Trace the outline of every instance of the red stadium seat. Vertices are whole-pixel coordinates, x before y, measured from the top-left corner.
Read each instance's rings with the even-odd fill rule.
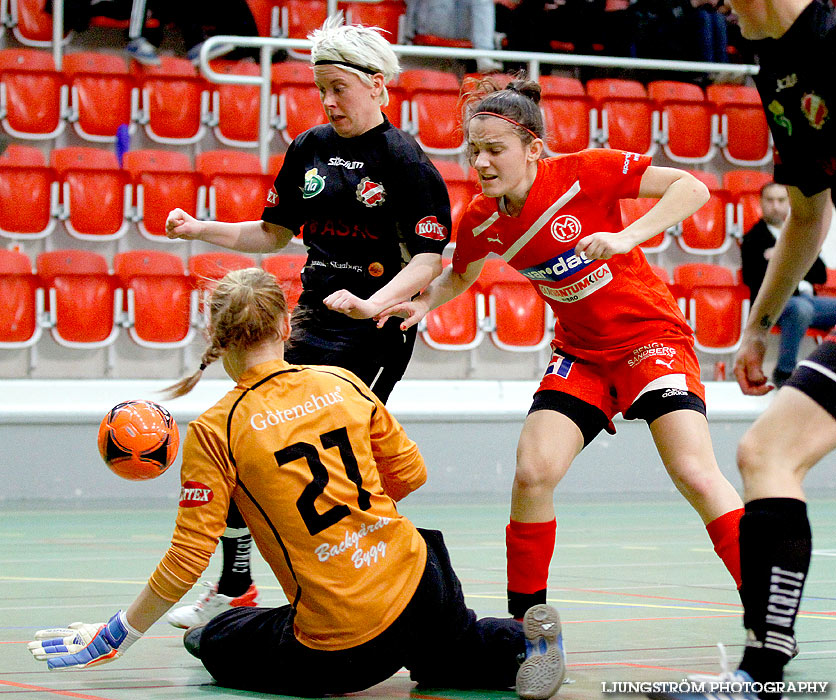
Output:
[[[346,20],[348,24],[361,24],[367,26],[375,26],[384,30],[383,36],[392,44],[403,44],[403,29],[402,25],[406,10],[406,4],[401,0],[380,0],[376,2],[339,2],[338,8],[345,11]]]
[[[188,59],[161,55],[161,66],[144,66],[134,61],[132,67],[141,89],[141,106],[138,119],[150,139],[158,143],[181,145],[196,143],[202,139],[206,131],[206,124],[210,118],[210,95],[208,86]]]
[[[49,48],[52,44],[52,36],[53,28],[52,15],[45,11],[45,3],[41,0],[9,0],[9,11],[6,20],[12,28],[13,33],[18,42],[26,46],[42,48]],[[71,40],[72,32],[66,32],[62,44],[66,44]]]
[[[739,236],[745,235],[762,216],[760,204],[760,192],[763,186],[772,181],[772,174],[755,170],[736,170],[725,173],[723,177],[723,186],[728,191],[736,209],[736,231]]]
[[[51,53],[32,49],[0,49],[0,122],[7,133],[16,138],[36,140],[53,139],[63,132],[66,124],[63,117],[67,110],[68,98],[68,87],[62,84],[62,74],[56,70]]]
[[[198,290],[199,296],[200,311],[203,319],[202,323],[204,327],[208,322],[208,309],[203,301],[211,292],[215,282],[231,271],[257,266],[255,261],[252,257],[238,253],[221,251],[217,252],[196,254],[190,257],[188,263],[188,268],[194,287]]]
[[[464,138],[459,107],[459,83],[455,76],[448,72],[426,69],[405,70],[400,77],[400,85],[406,93],[410,106],[409,128],[425,151],[430,154],[461,154],[465,148]]]
[[[468,205],[480,189],[457,162],[437,160],[433,162],[444,180],[450,199],[452,224],[451,243],[455,242],[457,236],[459,223]]]
[[[259,158],[255,155],[229,149],[203,152],[196,157],[196,171],[202,176],[207,188],[208,204],[206,214],[207,219],[227,222],[256,221],[261,219],[267,195],[276,176],[262,174]]]
[[[308,257],[303,254],[280,254],[266,257],[261,261],[262,268],[276,277],[283,288],[288,302],[288,307],[291,311],[297,304],[302,291],[301,273]]]
[[[717,118],[710,103],[705,101],[703,90],[699,86],[688,83],[673,81],[653,81],[648,84],[648,95],[659,105],[660,115],[656,120],[655,130],[666,154],[671,160],[682,163],[702,163],[712,159],[717,149],[713,139],[717,129]]]
[[[446,351],[461,351],[474,349],[481,343],[484,336],[483,325],[485,317],[484,298],[474,285],[457,297],[432,311],[419,323],[419,332],[423,341],[431,348]]]
[[[739,348],[742,333],[749,311],[749,291],[747,286],[735,282],[735,273],[730,269],[722,266],[696,263],[690,263],[674,267],[673,274],[674,282],[680,286],[687,300],[688,320],[695,333],[695,346],[697,350],[711,354],[726,354],[735,352]]]
[[[48,292],[48,323],[53,339],[62,346],[73,348],[97,348],[113,344],[119,332],[118,322],[122,307],[122,289],[118,287],[109,272],[105,258],[94,252],[73,249],[41,253],[37,258],[37,272]]]
[[[38,278],[33,274],[31,262],[25,254],[10,250],[0,249],[0,349],[14,349],[32,346],[38,341],[42,333],[41,319],[44,313],[44,293],[40,287]]]
[[[545,142],[547,154],[552,155],[576,152],[594,146],[593,136],[594,132],[595,117],[591,110],[591,101],[586,96],[543,96],[540,102],[546,134]]]
[[[554,321],[550,309],[538,295],[528,280],[504,261],[500,259],[488,259],[485,264],[479,280],[479,285],[487,299],[488,309],[488,320],[486,326],[495,345],[501,349],[516,352],[538,351],[548,346],[553,337],[552,329]]]
[[[133,122],[138,112],[139,94],[125,61],[117,55],[95,52],[78,52],[67,54],[63,60],[63,72],[70,87],[70,108],[67,118],[79,136],[88,141],[113,143],[116,139],[117,128],[121,125],[129,126],[133,131]]]
[[[248,5],[256,24],[258,35],[264,37],[276,37],[280,36],[280,29],[279,25],[281,0],[247,0]]]
[[[35,239],[47,237],[54,230],[59,214],[59,187],[55,171],[47,167],[42,152],[34,147],[11,144],[0,159],[0,236],[12,239]]]
[[[770,162],[773,157],[772,141],[762,104],[756,88],[748,86],[716,84],[708,86],[706,93],[708,99],[717,105],[719,114],[719,131],[717,137],[724,156],[729,163],[741,166],[762,166]]]
[[[192,341],[198,321],[198,296],[179,256],[165,252],[146,250],[135,250],[115,254],[114,259],[114,272],[126,292],[127,311],[124,323],[133,341],[141,347],[166,349],[186,346]]]
[[[591,79],[586,84],[586,92],[595,102],[598,121],[596,128],[596,140],[602,147],[641,153],[645,155],[654,155],[658,144],[653,127],[654,116],[654,107],[643,84],[633,80],[609,79]]]
[[[425,344],[434,349],[446,351],[466,351],[475,349],[484,339],[485,311],[485,301],[478,281],[464,292],[445,304],[431,311],[418,323],[418,332]],[[448,265],[451,261],[444,259],[443,264]]]
[[[620,200],[622,216],[622,227],[626,227],[631,224],[649,211],[660,200],[653,198],[638,198],[634,199],[626,199]],[[641,247],[645,253],[660,253],[669,247],[671,240],[671,230],[667,230],[660,233],[641,244]]]
[[[590,110],[592,106],[584,91],[583,85],[578,79],[554,76],[543,76],[540,80],[542,91],[540,105],[543,113],[546,136],[546,152],[550,155],[580,151],[592,145],[595,116]]]
[[[51,164],[58,174],[62,191],[61,218],[69,235],[78,239],[99,241],[116,239],[125,234],[128,228],[128,218],[132,201],[132,189],[126,172],[119,168],[115,155],[110,151],[88,147],[69,147],[61,149],[54,149],[51,154]]]
[[[307,39],[308,34],[321,26],[327,17],[328,11],[326,0],[284,0],[281,5],[280,16],[280,25],[281,35],[286,38]],[[288,49],[288,54],[292,57],[305,60],[309,58],[309,51],[297,49]]]
[[[276,128],[280,131],[285,143],[289,144],[301,133],[316,125],[328,123],[322,106],[318,89],[313,83],[313,75],[310,64],[294,61],[275,64],[272,68],[272,77],[273,89],[278,95],[278,115]]]
[[[134,218],[141,235],[149,240],[160,241],[170,241],[165,235],[165,223],[169,212],[177,206],[196,218],[204,218],[205,189],[198,174],[193,171],[187,155],[177,151],[147,150],[128,151],[124,157],[124,167],[133,180],[136,191],[136,208]]]
[[[235,147],[254,147],[258,145],[259,133],[259,111],[260,95],[258,87],[249,85],[218,84],[214,86],[212,94],[212,112],[211,121],[216,139],[223,145]],[[259,76],[260,70],[257,64],[249,61],[230,61],[217,59],[211,62],[212,68],[217,72],[225,74]]]
[[[690,171],[709,188],[711,194],[708,202],[690,217],[682,222],[678,242],[681,248],[690,254],[701,255],[718,255],[728,250],[734,239],[734,223],[733,208],[728,193],[719,187],[719,183],[713,174],[701,171]]]

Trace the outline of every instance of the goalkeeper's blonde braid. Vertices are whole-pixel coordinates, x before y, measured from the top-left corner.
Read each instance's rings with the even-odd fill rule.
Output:
[[[287,302],[283,291],[275,277],[260,268],[247,268],[229,273],[218,282],[208,301],[210,313],[208,328],[209,345],[201,356],[201,364],[197,371],[163,390],[168,398],[175,398],[191,391],[200,379],[208,365],[222,357],[225,351],[230,348],[246,349],[265,341],[274,338],[288,314]]]

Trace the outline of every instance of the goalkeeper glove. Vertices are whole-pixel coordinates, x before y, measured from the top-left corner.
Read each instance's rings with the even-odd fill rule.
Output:
[[[27,645],[35,660],[46,661],[48,669],[55,670],[82,669],[110,662],[121,656],[142,634],[129,625],[124,612],[120,610],[106,623],[88,624],[79,622],[70,624],[67,628],[54,628],[37,631],[34,640]]]

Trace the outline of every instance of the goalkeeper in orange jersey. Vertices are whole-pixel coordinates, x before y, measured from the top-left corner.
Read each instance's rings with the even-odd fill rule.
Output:
[[[263,557],[270,565],[291,604],[276,608],[236,607],[186,631],[183,642],[221,685],[251,691],[312,695],[348,693],[376,685],[405,665],[414,681],[435,686],[494,689],[515,686],[522,698],[551,698],[563,681],[565,666],[558,612],[544,603],[530,609],[522,623],[511,619],[478,618],[467,606],[440,532],[418,529],[397,511],[396,502],[425,483],[427,470],[417,447],[372,391],[350,371],[325,365],[291,365],[282,360],[290,324],[285,296],[275,278],[259,268],[231,272],[219,282],[210,299],[209,343],[199,371],[169,388],[171,397],[190,392],[207,365],[219,358],[237,386],[189,426],[184,445],[181,498],[172,545],[133,604],[103,624],[81,624],[40,631],[28,648],[51,669],[85,668],[116,659],[199,580],[223,531],[231,500],[239,508]]]

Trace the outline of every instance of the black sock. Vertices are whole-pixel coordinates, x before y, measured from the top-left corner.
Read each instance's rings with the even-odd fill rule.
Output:
[[[748,502],[740,524],[741,568],[743,584],[741,591],[744,608],[744,625],[750,633],[740,668],[759,682],[777,681],[783,679],[783,668],[790,659],[795,644],[794,625],[805,579],[809,568],[812,546],[811,532],[805,502],[790,498],[765,498]]]
[[[226,532],[220,539],[222,547],[223,557],[222,573],[218,585],[218,593],[233,597],[244,594],[252,583],[250,564],[250,553],[252,542],[252,537],[246,528],[235,529],[227,528]]]
[[[250,563],[250,554],[252,539],[246,523],[233,500],[230,504],[227,519],[227,529],[220,538],[222,547],[223,559],[221,576],[218,585],[218,593],[233,597],[239,596],[246,592],[252,582]]]

